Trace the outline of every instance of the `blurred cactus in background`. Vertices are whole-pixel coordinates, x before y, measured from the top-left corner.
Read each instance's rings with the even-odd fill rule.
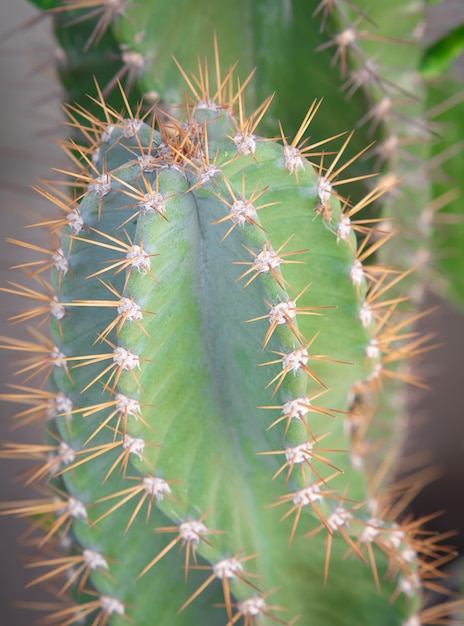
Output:
[[[27,281],[10,280],[1,290],[36,303],[10,319],[28,324],[29,340],[1,337],[1,347],[15,359],[16,380],[1,398],[27,406],[13,416],[14,426],[43,425],[42,442],[4,443],[0,456],[35,462],[23,476],[41,495],[35,500],[2,503],[0,513],[31,519],[33,585],[43,585],[57,597],[44,624],[139,625],[317,624],[321,626],[411,626],[447,624],[463,606],[446,588],[440,568],[455,557],[448,536],[432,535],[408,511],[409,503],[431,474],[419,466],[399,474],[398,456],[406,411],[403,386],[424,386],[417,363],[433,354],[433,339],[416,331],[423,286],[432,283],[459,303],[464,296],[461,268],[463,226],[456,218],[461,181],[433,175],[448,158],[454,175],[463,139],[459,88],[443,75],[436,49],[424,50],[422,3],[397,0],[362,5],[356,0],[225,2],[158,2],[138,0],[34,0],[52,20],[60,48],[58,71],[67,95],[66,114],[71,136],[62,145],[72,164],[57,181],[44,181],[36,190],[57,208],[56,217],[36,220],[50,238],[49,248],[12,238],[8,242],[38,255],[15,266]],[[453,255],[439,256],[450,235],[446,222],[453,223]],[[430,592],[448,594],[445,603],[428,605]],[[438,102],[445,79],[448,98]]]

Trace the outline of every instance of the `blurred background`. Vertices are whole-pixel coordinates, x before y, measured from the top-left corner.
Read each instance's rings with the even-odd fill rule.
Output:
[[[46,202],[29,188],[41,178],[54,178],[50,168],[66,166],[60,150],[54,142],[65,133],[60,108],[60,89],[54,78],[54,44],[48,20],[36,19],[36,11],[24,0],[0,0],[0,201],[0,283],[3,287],[10,276],[8,268],[18,262],[18,249],[5,242],[5,237],[24,238],[23,228],[51,210]],[[443,533],[454,528],[458,534],[451,540],[464,555],[464,315],[441,301],[437,294],[427,294],[425,308],[436,306],[437,310],[421,321],[421,332],[433,332],[440,347],[428,355],[425,367],[430,391],[411,389],[410,399],[412,417],[405,445],[406,452],[426,451],[431,462],[440,468],[441,476],[426,486],[413,503],[417,515],[446,511],[430,523],[432,529]],[[17,521],[0,516],[0,626],[29,626],[41,613],[21,608],[21,603],[32,603],[44,599],[37,589],[23,589],[32,576],[24,567],[24,555],[18,543],[27,526]],[[431,4],[428,15],[427,30],[430,41],[464,20],[464,0],[446,0],[443,4]],[[0,502],[37,497],[35,492],[27,493],[15,478],[23,466],[20,462],[0,461]],[[0,441],[34,441],[34,433],[26,429],[12,433],[7,417],[16,411],[14,406],[2,403],[0,410]],[[6,320],[25,304],[0,293],[0,336],[10,333]],[[11,381],[8,353],[2,352],[0,360],[1,392],[5,392],[5,384]],[[454,70],[464,85],[464,62],[455,64]],[[457,573],[462,569],[458,559],[451,566]],[[33,234],[40,246],[40,233],[28,232],[28,241]],[[25,330],[17,328],[14,336],[19,337]]]

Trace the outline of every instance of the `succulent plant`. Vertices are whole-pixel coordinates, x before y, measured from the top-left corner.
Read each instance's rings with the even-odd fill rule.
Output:
[[[2,337],[3,349],[26,354],[15,371],[24,379],[2,398],[30,406],[14,415],[15,425],[43,424],[44,442],[5,445],[1,456],[37,460],[25,483],[48,487],[44,499],[4,504],[1,512],[32,519],[32,542],[42,554],[28,566],[39,569],[31,584],[46,584],[62,601],[43,622],[47,624],[123,625],[243,624],[398,625],[442,624],[461,604],[453,600],[427,609],[426,591],[441,591],[439,567],[453,558],[453,550],[409,515],[406,506],[423,481],[420,472],[396,482],[392,480],[398,451],[395,399],[387,390],[401,383],[423,384],[404,364],[431,350],[430,337],[420,336],[413,325],[420,316],[400,289],[411,278],[411,232],[395,218],[404,235],[392,264],[383,253],[398,237],[386,214],[374,215],[371,207],[387,196],[389,209],[402,169],[375,181],[358,158],[370,148],[335,127],[323,140],[317,121],[326,104],[314,99],[290,138],[279,124],[278,139],[261,136],[261,130],[276,129],[273,97],[256,98],[263,84],[221,63],[216,42],[212,61],[197,62],[196,71],[159,54],[161,39],[152,49],[158,65],[154,74],[141,61],[124,86],[111,91],[125,72],[118,70],[105,87],[97,73],[96,94],[87,109],[80,95],[66,110],[75,136],[63,144],[74,165],[63,184],[46,182],[39,190],[59,211],[55,218],[41,222],[52,238],[49,249],[10,238],[10,243],[37,252],[38,259],[20,264],[30,283],[12,282],[3,290],[38,302],[13,318],[12,322],[39,320],[28,341]],[[148,60],[152,40],[137,32],[142,17],[157,39],[175,15],[160,4],[78,1],[36,3],[53,12],[68,64],[61,69],[65,82],[116,43],[125,63],[143,53],[127,46],[132,35]],[[144,93],[156,101],[148,110],[134,102]],[[230,7],[220,22],[244,17]],[[225,39],[226,56],[242,43]],[[341,195],[340,185],[352,184],[354,193]],[[379,77],[380,97],[387,80]],[[338,42],[345,72],[346,57]]]

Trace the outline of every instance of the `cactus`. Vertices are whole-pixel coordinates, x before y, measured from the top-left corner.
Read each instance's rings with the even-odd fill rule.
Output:
[[[33,0],[41,9],[47,9],[54,18],[55,32],[62,51],[58,70],[70,103],[77,103],[100,117],[96,104],[88,101],[87,93],[97,97],[92,79],[95,75],[109,104],[119,111],[124,102],[115,86],[120,79],[133,110],[142,99],[147,103],[155,101],[163,107],[182,104],[182,86],[179,72],[171,61],[171,52],[187,71],[194,71],[197,56],[213,62],[212,27],[221,40],[221,56],[230,66],[240,58],[238,73],[243,81],[256,66],[260,68],[244,97],[251,111],[271,93],[276,92],[260,131],[269,136],[279,135],[278,119],[289,134],[294,136],[310,102],[315,96],[331,103],[321,109],[312,137],[315,142],[356,127],[357,131],[346,154],[351,157],[370,145],[366,155],[352,164],[352,173],[360,179],[349,188],[350,199],[358,201],[372,188],[368,179],[361,178],[382,166],[382,174],[402,180],[401,189],[385,195],[366,216],[382,216],[399,231],[396,244],[382,261],[406,266],[421,265],[420,278],[406,278],[404,288],[420,298],[420,285],[425,282],[462,304],[461,272],[452,269],[461,267],[462,228],[442,230],[443,213],[454,212],[449,179],[445,194],[441,178],[427,163],[445,163],[451,172],[459,168],[459,142],[448,151],[442,135],[459,136],[460,100],[450,98],[444,130],[442,108],[436,121],[429,114],[437,100],[433,95],[440,61],[459,50],[461,27],[427,50],[424,41],[425,4],[411,0],[370,1],[368,11],[359,1],[335,0],[293,0],[289,3],[277,3],[272,0],[255,0],[250,6],[241,2],[219,4],[206,0],[200,5],[181,0],[167,7],[165,3],[93,0]],[[441,81],[438,85],[442,106],[451,87]],[[443,262],[443,248],[449,237],[458,239],[456,246],[449,246]],[[461,194],[460,176],[452,176],[451,187]],[[448,56],[436,51],[452,49]],[[435,271],[434,264],[439,263],[440,275]]]
[[[258,104],[252,78],[222,69],[216,44],[213,62],[198,62],[195,73],[163,57],[164,88],[175,97],[147,111],[133,103],[129,93],[160,91],[159,77],[145,69],[108,95],[99,86],[88,110],[80,100],[66,109],[77,138],[63,144],[74,165],[62,190],[58,183],[47,183],[38,191],[60,210],[57,217],[41,223],[52,237],[49,249],[10,238],[10,243],[37,252],[38,259],[20,264],[32,283],[12,282],[2,290],[37,301],[37,305],[13,317],[13,322],[39,320],[28,341],[2,337],[2,349],[26,354],[15,372],[24,378],[3,399],[30,405],[13,416],[16,425],[43,424],[44,443],[5,444],[2,457],[34,459],[37,463],[26,475],[27,484],[47,483],[48,493],[44,499],[3,504],[0,512],[33,520],[33,542],[42,555],[28,566],[38,570],[31,584],[46,584],[60,599],[44,623],[105,625],[244,624],[399,625],[440,624],[461,605],[455,600],[427,609],[426,592],[441,590],[438,568],[453,557],[453,550],[407,514],[407,504],[422,482],[420,473],[397,483],[391,478],[397,452],[386,389],[392,381],[422,384],[419,377],[402,369],[405,359],[417,359],[433,346],[413,328],[419,316],[397,290],[411,278],[411,268],[387,263],[381,253],[396,235],[369,212],[373,204],[391,193],[400,175],[374,182],[357,160],[366,150],[352,134],[342,135],[336,127],[325,141],[315,127],[324,105],[315,99],[290,139],[280,126],[278,140],[259,134],[274,124],[272,96]],[[86,30],[83,58],[133,31],[137,24],[129,4],[77,0],[57,5],[47,2],[72,50],[76,43],[71,26]],[[354,198],[341,195],[340,185],[352,182]]]

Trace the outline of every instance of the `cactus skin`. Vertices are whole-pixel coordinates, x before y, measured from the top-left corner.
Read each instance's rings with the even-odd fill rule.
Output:
[[[50,323],[52,342],[34,332],[35,343],[3,342],[4,349],[39,354],[18,369],[26,374],[24,385],[4,399],[36,405],[31,419],[44,421],[46,446],[7,446],[2,456],[33,456],[44,461],[28,477],[33,483],[46,475],[52,495],[44,501],[3,505],[4,513],[33,518],[42,533],[39,545],[51,553],[34,583],[54,581],[66,569],[71,577],[57,585],[61,593],[71,587],[74,601],[49,616],[47,624],[126,624],[251,624],[292,623],[405,625],[435,623],[418,611],[422,585],[435,573],[433,559],[448,560],[452,552],[421,533],[419,521],[397,518],[399,510],[387,488],[382,487],[367,428],[378,385],[389,377],[386,363],[401,359],[418,341],[384,295],[402,277],[399,271],[363,264],[369,253],[370,234],[358,249],[353,230],[344,218],[358,209],[340,202],[330,183],[340,169],[341,152],[322,166],[300,142],[319,105],[314,103],[294,142],[260,139],[254,131],[268,103],[246,119],[241,88],[231,97],[234,81],[229,73],[214,93],[203,77],[180,119],[155,116],[153,124],[116,114],[101,100],[106,123],[87,115],[95,139],[91,150],[81,149],[81,161],[87,166],[74,176],[80,201],[66,206],[58,190],[43,190],[61,210],[61,217],[47,224],[54,240],[43,261],[22,266],[37,281],[51,267]],[[309,359],[287,360],[290,353],[307,348]],[[32,386],[47,375],[50,392]],[[72,546],[64,553],[63,531],[68,534]],[[389,238],[380,232],[374,250]],[[31,316],[43,314],[43,305],[31,311]]]

